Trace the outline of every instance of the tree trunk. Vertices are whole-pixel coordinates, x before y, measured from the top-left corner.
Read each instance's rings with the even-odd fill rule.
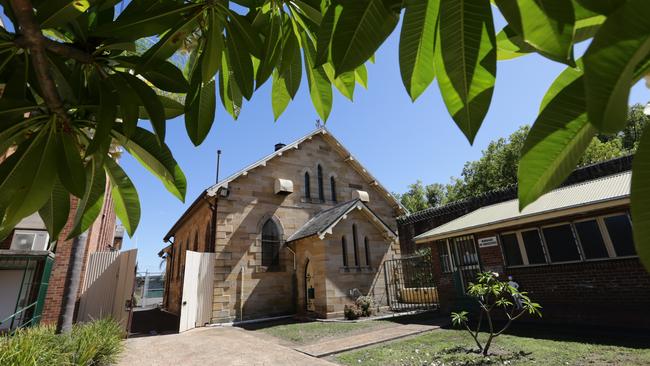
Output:
[[[483,349],[483,353],[482,351],[483,356],[488,356],[488,352],[491,345],[491,343],[494,337],[492,333],[491,333]]]
[[[87,239],[88,234],[85,232],[73,239],[69,260],[65,283],[63,291],[62,308],[56,330],[57,333],[69,333],[72,328],[76,302],[81,280],[81,274]]]

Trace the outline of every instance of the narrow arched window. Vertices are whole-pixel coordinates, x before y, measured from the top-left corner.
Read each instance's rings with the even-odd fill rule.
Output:
[[[281,240],[280,235],[280,231],[276,224],[272,219],[268,219],[265,223],[262,230],[262,265],[268,267],[273,267],[279,265],[279,253]]]
[[[304,179],[304,183],[305,197],[308,201],[311,197],[310,190],[310,176],[308,172],[305,172]]]
[[[355,223],[352,227],[353,231],[353,242],[354,260],[355,266],[359,266],[358,244],[357,237],[357,228]]]
[[[345,236],[342,236],[341,241],[342,248],[342,252],[343,266],[347,267],[348,265],[347,245],[347,244]]]
[[[318,190],[319,201],[324,202],[325,200],[324,190],[323,183],[323,175],[322,166],[319,164],[317,167]]]
[[[199,238],[198,237],[198,231],[195,231],[195,235],[194,239],[193,248],[192,250],[196,252],[198,252],[199,248],[198,243]]]
[[[370,249],[369,240],[367,236],[365,237],[364,238],[365,259],[365,262],[366,266],[371,267],[370,253]]]
[[[331,199],[334,203],[335,202],[337,201],[336,192],[336,182],[334,176],[333,176],[331,177],[330,178],[331,197]]]
[[[211,241],[212,241],[211,232],[211,224],[209,223],[208,222],[205,233],[204,246],[206,252],[211,252],[213,251]]]

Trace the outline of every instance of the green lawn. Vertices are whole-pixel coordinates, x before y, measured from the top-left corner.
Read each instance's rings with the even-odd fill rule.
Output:
[[[486,359],[479,355],[472,353],[467,354],[466,350],[475,347],[472,339],[465,331],[453,330],[438,330],[419,336],[341,354],[333,357],[334,361],[344,365],[485,365],[493,364],[510,365],[650,365],[650,349],[641,349],[573,342],[540,339],[503,335],[496,338],[490,350],[493,355]]]
[[[356,334],[367,331],[372,330],[399,325],[393,322],[382,320],[376,320],[372,321],[366,321],[354,323],[326,322],[309,322],[285,324],[262,328],[257,330],[297,345],[311,344],[323,340],[336,337],[341,337]]]

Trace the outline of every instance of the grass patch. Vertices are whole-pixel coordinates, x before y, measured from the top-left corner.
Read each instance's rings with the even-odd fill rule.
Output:
[[[650,349],[641,349],[618,346],[601,345],[568,341],[559,341],[503,335],[496,338],[490,350],[491,356],[486,358],[471,351],[476,347],[472,339],[465,331],[453,330],[439,330],[408,339],[343,353],[333,358],[337,362],[346,365],[488,365],[529,365],[533,364],[546,365],[650,365]]]
[[[354,323],[330,322],[308,322],[285,324],[272,326],[259,329],[262,332],[289,342],[296,345],[301,345],[314,343],[325,339],[346,336],[361,333],[372,330],[398,325],[393,322],[382,320],[373,320]]]
[[[52,365],[81,366],[94,366],[111,365],[115,363],[123,348],[122,339],[124,334],[122,329],[114,320],[106,319],[83,324],[75,325],[71,333],[64,335],[56,335],[53,326],[40,326],[18,330],[13,336],[5,335],[0,338],[0,365],[7,366],[48,366]]]

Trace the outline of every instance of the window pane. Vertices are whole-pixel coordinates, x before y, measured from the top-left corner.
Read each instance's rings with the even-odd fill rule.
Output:
[[[577,223],[574,224],[586,259],[606,258],[608,255],[606,247],[596,220],[590,220]]]
[[[538,231],[536,229],[534,230],[525,231],[521,233],[528,259],[529,264],[537,264],[546,263],[541,241]]]
[[[549,254],[551,262],[559,262],[580,260],[580,256],[578,250],[570,225],[562,225],[542,229]]]
[[[504,254],[506,261],[507,266],[523,265],[523,261],[519,247],[517,237],[515,233],[501,235],[501,242]]]
[[[605,218],[604,221],[606,226],[617,256],[622,256],[637,255],[634,246],[631,225],[627,215],[619,215]]]

